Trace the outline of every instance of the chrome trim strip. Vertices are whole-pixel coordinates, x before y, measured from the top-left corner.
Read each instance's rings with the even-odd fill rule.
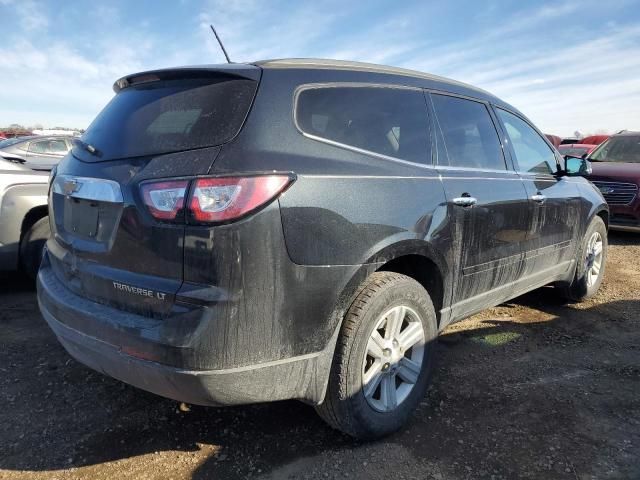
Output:
[[[123,197],[120,186],[117,182],[105,179],[86,177],[81,177],[61,174],[56,176],[53,181],[52,188],[53,192],[71,198],[81,199],[113,203],[123,203]]]

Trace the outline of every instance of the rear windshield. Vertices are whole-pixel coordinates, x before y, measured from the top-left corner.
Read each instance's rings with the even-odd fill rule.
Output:
[[[85,147],[89,145],[97,150],[96,155],[77,145],[72,154],[86,161],[97,161],[174,152],[222,144],[234,137],[240,129],[250,107],[257,85],[254,80],[225,77],[216,78],[204,78],[155,81],[126,88],[120,91],[94,120],[82,137]]]
[[[613,137],[603,143],[590,155],[589,160],[595,161],[629,163],[640,163],[640,136],[621,136],[619,137]]]

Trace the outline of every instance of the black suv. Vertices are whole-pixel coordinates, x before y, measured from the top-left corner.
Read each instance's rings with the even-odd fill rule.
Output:
[[[386,435],[401,426],[426,391],[438,332],[450,323],[552,282],[574,301],[593,295],[602,281],[607,250],[608,208],[597,188],[571,172],[586,171],[586,160],[564,160],[519,111],[488,93],[454,81],[407,70],[338,61],[280,60],[255,63],[159,70],[123,77],[113,87],[117,93],[54,173],[49,200],[53,237],[48,242],[38,280],[38,300],[44,317],[70,354],[90,367],[138,387],[176,400],[203,405],[228,405],[296,398],[314,405],[329,424],[358,438]]]

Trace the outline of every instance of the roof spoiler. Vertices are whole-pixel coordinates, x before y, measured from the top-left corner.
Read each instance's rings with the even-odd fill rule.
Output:
[[[183,67],[154,70],[137,73],[120,78],[114,83],[113,90],[117,93],[126,88],[132,86],[162,80],[197,78],[216,77],[225,76],[259,81],[262,69],[258,66],[245,64],[223,64],[219,65]]]

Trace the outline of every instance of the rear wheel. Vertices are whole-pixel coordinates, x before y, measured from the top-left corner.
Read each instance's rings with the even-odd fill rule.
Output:
[[[337,347],[325,400],[317,409],[322,418],[335,428],[357,438],[376,438],[392,433],[402,426],[425,393],[432,367],[437,333],[437,325],[434,307],[426,290],[417,282],[409,277],[391,272],[377,272],[370,277],[346,315]]]
[[[598,290],[602,282],[604,276],[608,245],[606,226],[601,218],[597,216],[591,221],[581,244],[578,252],[576,272],[572,284],[562,290],[565,297],[573,301],[579,302],[587,299],[594,295]]]
[[[21,266],[23,270],[30,279],[35,280],[41,262],[43,247],[50,235],[50,228],[48,216],[40,219],[33,224],[24,234],[20,244],[20,252]]]

